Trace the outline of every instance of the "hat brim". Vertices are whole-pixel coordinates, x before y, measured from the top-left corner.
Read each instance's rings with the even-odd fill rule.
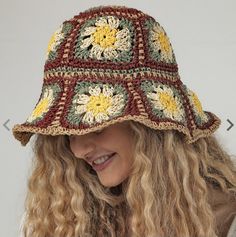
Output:
[[[174,123],[170,121],[160,122],[153,121],[143,115],[139,116],[130,116],[130,115],[105,122],[96,126],[91,127],[82,129],[67,128],[60,125],[54,126],[48,126],[44,128],[39,128],[39,127],[26,124],[16,124],[12,129],[14,137],[21,142],[22,146],[26,146],[30,139],[34,134],[38,134],[55,136],[60,135],[82,135],[99,130],[115,123],[120,122],[126,121],[130,120],[138,122],[146,126],[156,130],[168,130],[173,129],[178,131],[184,135],[184,141],[188,143],[194,142],[200,138],[208,136],[217,130],[221,123],[221,120],[214,114],[210,112],[206,112],[211,116],[211,124],[209,124],[203,128],[196,128],[190,132],[187,128],[182,125]]]

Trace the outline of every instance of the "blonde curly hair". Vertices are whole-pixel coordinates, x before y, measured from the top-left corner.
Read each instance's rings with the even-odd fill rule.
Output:
[[[134,121],[129,121],[130,127],[134,133],[135,149],[134,161],[131,174],[124,182],[115,187],[110,188],[102,186],[94,170],[84,160],[76,158],[70,149],[68,136],[51,136],[36,134],[33,148],[34,154],[31,171],[28,180],[28,190],[25,202],[25,218],[23,228],[23,233],[25,237],[112,237],[144,237],[218,237],[216,222],[210,202],[210,195],[208,187],[212,187],[232,196],[236,201],[236,166],[231,156],[224,150],[215,136],[198,139],[195,143],[189,144],[183,142],[183,135],[174,130],[154,130]]]

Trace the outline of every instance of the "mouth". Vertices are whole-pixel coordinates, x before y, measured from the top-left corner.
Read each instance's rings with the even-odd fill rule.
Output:
[[[109,165],[113,160],[116,156],[117,153],[112,153],[112,154],[108,156],[110,157],[105,160],[100,162],[102,163],[98,163],[96,164],[93,160],[92,165],[93,169],[96,171],[100,171],[108,167]]]

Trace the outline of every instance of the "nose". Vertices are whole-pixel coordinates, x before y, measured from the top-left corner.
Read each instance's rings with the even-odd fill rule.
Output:
[[[94,139],[90,136],[83,135],[81,136],[76,136],[76,135],[70,138],[70,146],[71,150],[74,154],[76,157],[84,159],[89,156],[89,154],[93,153],[96,148],[96,145]]]

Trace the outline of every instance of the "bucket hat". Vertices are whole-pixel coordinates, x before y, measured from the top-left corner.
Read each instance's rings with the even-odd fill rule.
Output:
[[[63,22],[51,37],[47,48],[41,94],[33,110],[24,123],[15,125],[12,130],[14,136],[24,147],[29,141],[31,136],[35,133],[49,135],[81,135],[101,129],[115,123],[130,120],[136,121],[156,130],[173,129],[183,134],[185,142],[191,143],[202,137],[210,136],[220,126],[220,120],[214,113],[204,110],[195,92],[191,90],[182,82],[178,71],[178,67],[172,45],[166,32],[159,22],[151,16],[139,10],[123,6],[101,6],[88,9]]]

